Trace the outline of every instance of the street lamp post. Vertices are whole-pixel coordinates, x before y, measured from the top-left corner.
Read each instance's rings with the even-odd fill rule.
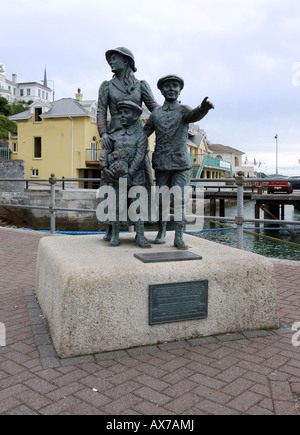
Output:
[[[275,135],[276,145],[276,175],[278,175],[278,134]]]

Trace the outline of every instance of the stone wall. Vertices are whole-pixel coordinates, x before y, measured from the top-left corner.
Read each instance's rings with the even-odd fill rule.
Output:
[[[10,178],[21,179],[25,179],[25,162],[22,160],[0,160],[0,179],[3,178],[12,179]],[[0,193],[7,192],[17,194],[24,193],[25,183],[23,182],[0,182]]]
[[[50,230],[50,216],[49,209],[44,210],[36,209],[6,208],[0,207],[0,215],[11,223],[28,228],[39,230]],[[56,214],[56,230],[73,231],[98,231],[100,229],[95,212],[86,213],[58,211]],[[79,189],[71,189],[67,190],[56,190],[56,207],[69,208],[96,209],[97,205],[97,197],[96,199],[97,190]],[[44,206],[49,207],[50,201],[50,187],[49,190],[25,190],[23,198],[17,197],[13,194],[5,193],[0,193],[0,203],[36,206]]]

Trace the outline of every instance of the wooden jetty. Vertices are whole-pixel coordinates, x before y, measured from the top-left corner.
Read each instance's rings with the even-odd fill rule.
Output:
[[[244,200],[255,201],[255,218],[260,219],[260,210],[264,210],[264,219],[279,219],[284,220],[285,214],[285,205],[292,205],[300,211],[300,191],[296,191],[292,194],[286,194],[278,193],[276,194],[258,193],[258,191],[244,189]],[[231,187],[231,190],[224,188],[224,186],[218,186],[204,191],[204,198],[210,201],[210,216],[216,216],[218,206],[219,204],[219,213],[220,217],[225,217],[225,213],[226,201],[231,200],[237,200],[237,191]]]

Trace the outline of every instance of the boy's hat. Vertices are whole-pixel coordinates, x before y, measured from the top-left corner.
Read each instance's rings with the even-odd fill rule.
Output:
[[[162,84],[167,81],[174,80],[179,82],[182,90],[184,86],[184,83],[183,79],[178,76],[172,74],[163,77],[158,80],[157,85],[158,89],[160,89],[161,91]]]
[[[139,114],[139,117],[142,114],[143,110],[140,106],[131,101],[123,100],[125,101],[118,102],[117,105],[117,110],[118,110],[123,107],[130,108],[132,110],[133,110]]]
[[[108,50],[105,54],[106,59],[109,63],[109,60],[112,54],[115,53],[119,54],[129,59],[132,70],[136,73],[137,69],[135,66],[135,59],[133,53],[128,49],[124,47],[117,47],[119,48]]]

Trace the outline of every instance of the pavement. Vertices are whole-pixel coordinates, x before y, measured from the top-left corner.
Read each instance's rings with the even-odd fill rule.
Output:
[[[104,415],[108,416],[125,415],[160,416],[239,415],[300,415],[300,285],[300,263],[274,260],[276,270],[280,327],[276,330],[262,330],[195,339],[63,360],[59,359],[55,353],[43,318],[34,295],[36,259],[39,241],[43,237],[54,237],[44,233],[0,228],[0,327],[5,325],[7,345],[0,347],[0,415]],[[290,328],[298,322],[298,332]]]

